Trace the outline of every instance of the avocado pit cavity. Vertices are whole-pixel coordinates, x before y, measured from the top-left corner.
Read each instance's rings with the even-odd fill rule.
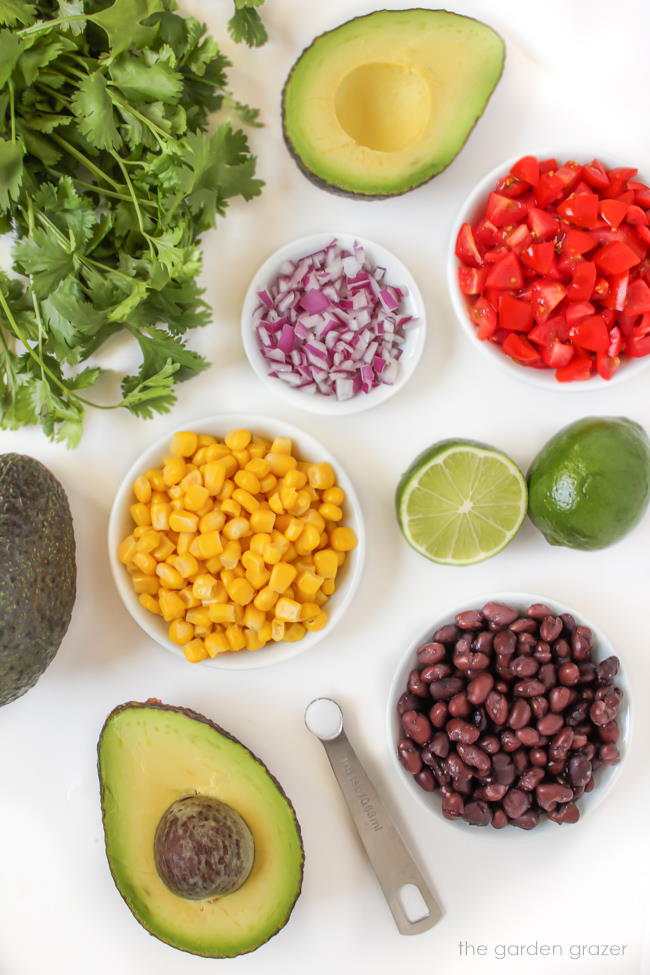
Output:
[[[254,843],[252,833],[241,815],[227,804],[213,797],[196,795],[182,798],[172,803],[163,815],[157,828],[154,840],[154,857],[157,870],[165,885],[178,896],[191,900],[201,900],[232,893],[244,884],[250,873],[254,858]]]
[[[335,109],[338,120],[345,132],[357,143],[370,149],[383,152],[397,152],[414,144],[420,139],[428,125],[432,111],[430,87],[421,72],[411,66],[394,63],[370,62],[359,66],[346,75],[337,89],[335,100]]]

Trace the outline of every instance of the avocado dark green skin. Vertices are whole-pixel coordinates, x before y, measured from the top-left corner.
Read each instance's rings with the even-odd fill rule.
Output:
[[[127,709],[144,709],[176,712],[203,723],[245,749],[269,776],[289,806],[294,819],[303,856],[300,865],[300,886],[283,922],[270,937],[239,954],[250,953],[269,941],[281,931],[288,921],[302,889],[302,883],[304,876],[304,848],[301,829],[293,804],[274,775],[269,771],[264,762],[245,746],[233,735],[205,716],[189,708],[165,704],[157,699],[152,698],[144,702],[130,701],[115,707],[106,718],[99,736],[97,749],[98,757],[97,767],[100,784],[100,797],[103,831],[106,838],[105,788],[100,769],[100,748],[105,728],[112,717]],[[106,849],[105,850],[110,871],[115,885],[130,911],[131,909],[128,901],[122,892]],[[172,947],[190,954],[214,958],[214,956],[183,948],[166,940]],[[150,935],[158,940],[165,940],[148,928],[135,913],[134,916]]]
[[[13,701],[32,687],[55,656],[69,625],[76,594],[76,567],[74,530],[67,496],[61,484],[47,468],[34,458],[9,452],[0,456],[0,706]]]
[[[286,126],[285,99],[286,91],[296,67],[304,55],[318,39],[348,23],[359,21],[378,13],[387,12],[386,7],[344,22],[314,38],[311,43],[304,48],[294,63],[288,75],[282,90],[281,103],[282,131],[285,144],[291,156],[298,168],[307,179],[319,188],[333,194],[351,199],[369,201],[390,199],[403,195],[426,184],[446,170],[462,151],[483,113],[478,116],[454,156],[440,170],[418,183],[403,190],[385,194],[361,192],[346,190],[329,182],[307,167],[295,150]],[[505,41],[501,71],[485,104],[483,112],[487,106],[503,74],[506,57]],[[465,19],[474,21],[488,27],[484,22],[463,13]],[[430,8],[406,8],[399,13],[406,13]],[[443,8],[435,8],[445,13],[453,13]]]

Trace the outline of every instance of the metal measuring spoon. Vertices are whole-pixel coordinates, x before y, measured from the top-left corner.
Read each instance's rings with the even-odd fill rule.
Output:
[[[322,743],[368,856],[400,933],[406,935],[418,934],[430,929],[441,919],[443,912],[406,847],[392,819],[384,806],[343,730],[343,718],[341,708],[333,699],[317,698],[308,705],[305,712],[305,725]]]

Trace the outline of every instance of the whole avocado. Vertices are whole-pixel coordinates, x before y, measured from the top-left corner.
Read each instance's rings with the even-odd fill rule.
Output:
[[[0,706],[13,701],[32,687],[53,659],[68,628],[76,593],[75,543],[72,519],[67,497],[62,485],[43,464],[29,456],[14,453],[0,454]]]
[[[534,460],[528,474],[529,516],[550,544],[585,550],[602,549],[621,539],[641,520],[650,500],[650,441],[644,429],[637,423],[625,417],[594,416],[581,419],[567,426],[547,442]]]

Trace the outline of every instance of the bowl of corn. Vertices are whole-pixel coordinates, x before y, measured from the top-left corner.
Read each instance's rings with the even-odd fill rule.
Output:
[[[262,416],[233,413],[204,418],[155,442],[135,462],[120,485],[110,515],[108,531],[109,556],[115,584],[127,610],[146,633],[168,650],[192,663],[205,663],[219,668],[241,669],[271,665],[311,648],[332,630],[351,602],[361,577],[365,552],[365,534],[360,505],[354,487],[340,464],[321,443],[292,425]]]

